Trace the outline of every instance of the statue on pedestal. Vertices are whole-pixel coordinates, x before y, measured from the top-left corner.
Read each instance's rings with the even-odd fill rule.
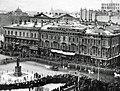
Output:
[[[16,64],[15,69],[14,75],[17,76],[17,77],[22,75],[21,68],[21,66],[19,64],[20,59],[18,58],[17,58],[16,62],[17,66]]]
[[[20,59],[18,57],[17,59],[17,66],[18,68],[19,64]]]

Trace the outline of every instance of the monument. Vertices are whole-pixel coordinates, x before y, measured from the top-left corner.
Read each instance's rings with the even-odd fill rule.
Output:
[[[15,71],[13,72],[9,72],[2,74],[0,79],[0,83],[5,83],[5,84],[9,83],[7,84],[12,83],[13,84],[17,82],[17,83],[21,82],[30,81],[33,79],[34,79],[34,73],[26,72],[25,71],[21,71],[21,66],[18,64],[20,64],[20,60],[21,59],[17,58],[15,67]]]
[[[22,76],[21,67],[19,64],[20,59],[18,57],[16,62],[17,66],[16,64],[15,68],[14,76],[18,76],[16,77]]]

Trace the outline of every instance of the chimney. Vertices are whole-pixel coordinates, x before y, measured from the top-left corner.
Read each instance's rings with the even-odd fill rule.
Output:
[[[43,20],[41,20],[41,27],[43,27]]]
[[[29,17],[28,22],[30,22],[30,18]]]
[[[37,15],[39,15],[39,12],[37,12]]]
[[[24,24],[25,26],[27,21],[25,19]]]
[[[21,25],[22,24],[22,20],[19,20],[19,24]]]
[[[37,19],[34,24],[35,25],[37,25]]]
[[[12,21],[12,24],[14,24],[14,21]]]

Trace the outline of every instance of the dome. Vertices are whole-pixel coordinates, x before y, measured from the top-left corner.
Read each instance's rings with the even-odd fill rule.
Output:
[[[19,7],[14,11],[17,12],[22,12],[22,11]]]

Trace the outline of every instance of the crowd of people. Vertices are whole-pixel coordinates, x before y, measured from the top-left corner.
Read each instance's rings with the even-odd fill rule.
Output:
[[[78,90],[83,91],[120,91],[120,84],[118,83],[107,83],[93,79],[89,78],[85,76],[79,77],[74,75],[68,74],[63,74],[51,76],[52,75],[47,75],[47,76],[42,78],[42,76],[40,74],[36,73],[35,72],[34,77],[35,79],[33,80],[20,83],[8,84],[0,84],[0,90],[4,90],[19,89],[23,88],[34,89],[34,87],[38,87],[43,86],[47,84],[54,83],[63,83],[64,85],[54,89],[51,91],[69,91],[66,89],[72,86],[73,86],[75,87],[71,89],[75,89],[76,91],[80,91]]]

